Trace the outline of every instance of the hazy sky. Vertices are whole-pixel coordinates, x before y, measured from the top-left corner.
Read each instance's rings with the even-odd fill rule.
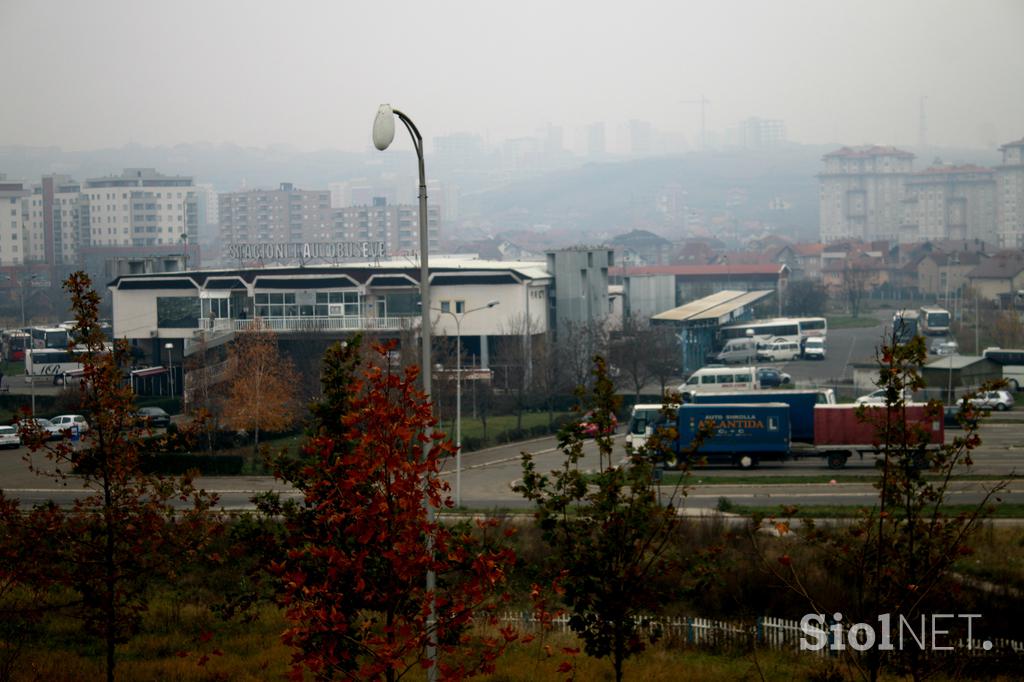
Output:
[[[687,101],[707,96],[707,129],[722,130],[751,115],[785,120],[791,140],[814,143],[915,145],[918,135],[920,98],[925,95],[929,143],[983,148],[1024,137],[1024,0],[684,1],[532,0],[501,1],[391,0],[276,1],[0,0],[0,58],[5,65],[0,113],[0,144],[55,145],[70,149],[202,142],[366,150],[377,105],[387,101],[411,115],[427,138],[454,132],[477,132],[496,145],[505,137],[531,135],[547,124],[562,126],[567,146],[585,124],[604,120],[610,145],[618,126],[631,119],[649,120],[657,129],[699,139],[700,109]]]

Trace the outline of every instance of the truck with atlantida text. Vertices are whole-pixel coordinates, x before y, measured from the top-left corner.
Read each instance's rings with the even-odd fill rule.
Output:
[[[724,463],[744,468],[756,466],[763,461],[780,461],[810,457],[821,457],[830,468],[842,468],[851,456],[879,455],[883,446],[880,425],[902,421],[908,439],[927,450],[941,447],[944,442],[944,423],[941,411],[922,403],[908,403],[900,406],[836,404],[780,400],[776,402],[746,402],[685,404],[674,408],[676,432],[671,453],[658,464],[672,469],[687,460],[711,464]],[[801,423],[801,438],[794,439],[794,423]],[[650,425],[645,431],[653,432]]]

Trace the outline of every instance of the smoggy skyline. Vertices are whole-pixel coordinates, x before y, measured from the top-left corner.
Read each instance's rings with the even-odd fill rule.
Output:
[[[1024,136],[1024,50],[1019,31],[1024,24],[1024,4],[1014,0],[885,2],[636,2],[616,4],[576,2],[300,2],[144,3],[101,0],[87,3],[2,0],[0,4],[0,54],[8,67],[4,80],[7,106],[0,108],[0,145],[58,146],[70,150],[202,142],[364,151],[370,147],[370,129],[378,104],[387,102],[411,115],[427,139],[458,132],[478,133],[491,145],[511,137],[535,135],[548,125],[562,127],[565,147],[577,147],[587,124],[604,122],[608,147],[613,150],[627,121],[642,120],[697,147],[701,137],[701,97],[707,97],[706,126],[714,134],[750,117],[784,120],[790,140],[807,143],[916,145],[920,137],[922,96],[928,144],[985,149]]]

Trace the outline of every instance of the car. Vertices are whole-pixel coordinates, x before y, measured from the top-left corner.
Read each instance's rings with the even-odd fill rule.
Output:
[[[982,391],[968,400],[975,407],[983,409],[994,409],[998,411],[1003,411],[1011,409],[1014,405],[1014,399],[1010,392],[1005,390]]]
[[[159,407],[141,407],[136,414],[138,420],[140,424],[156,428],[165,428],[169,426],[170,422],[170,417],[166,411]]]
[[[809,337],[804,341],[803,350],[803,357],[808,360],[813,359],[825,360],[826,352],[825,345],[827,340],[823,337]]]
[[[762,367],[757,369],[757,377],[758,381],[762,387],[775,387],[790,384],[792,380],[791,375],[778,369],[769,367]]]
[[[9,448],[18,448],[21,444],[21,439],[16,427],[11,425],[2,425],[0,428],[0,447]]]
[[[886,396],[887,390],[883,388],[857,398],[854,402],[857,405],[884,405],[886,402]],[[904,389],[904,402],[911,402],[913,398],[913,392],[908,389]]]
[[[76,414],[67,414],[54,417],[50,420],[53,424],[62,430],[70,430],[76,426],[80,435],[88,431],[90,427],[84,416]]]
[[[937,356],[946,356],[955,355],[958,351],[958,344],[954,341],[946,341],[934,345],[932,348],[932,353]]]
[[[37,428],[48,433],[48,440],[55,440],[63,437],[63,433],[61,429],[55,425],[50,420],[43,418],[35,418],[29,417],[21,421],[25,428],[29,428],[29,423],[33,421],[35,422]]]
[[[589,438],[593,438],[597,437],[599,429],[598,425],[595,421],[593,411],[588,411],[581,419],[579,423],[580,429],[583,436]],[[608,436],[614,434],[618,425],[616,416],[613,414],[609,414],[610,420],[604,431],[603,435]]]
[[[947,427],[959,428],[963,426],[961,422],[960,416],[962,409],[962,405],[958,402],[956,405],[944,405],[944,425]],[[970,418],[965,420],[967,425],[973,428],[977,426],[977,413],[973,412]]]

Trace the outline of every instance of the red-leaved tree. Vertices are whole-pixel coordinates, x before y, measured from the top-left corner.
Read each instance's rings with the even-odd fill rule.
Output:
[[[467,524],[441,524],[427,508],[452,507],[447,485],[438,478],[440,463],[453,449],[448,437],[436,432],[430,404],[416,387],[417,367],[393,371],[388,360],[388,346],[375,346],[369,360],[360,359],[358,342],[331,347],[324,358],[322,399],[313,405],[314,430],[305,448],[307,465],[281,468],[280,475],[305,494],[302,503],[263,510],[282,513],[286,519],[285,553],[270,569],[279,578],[280,596],[292,625],[282,637],[293,648],[293,678],[302,680],[306,670],[319,680],[346,678],[394,681],[413,671],[434,665],[427,651],[434,641],[438,642],[438,679],[455,680],[494,670],[494,662],[516,633],[498,627],[494,616],[513,555],[496,532],[497,522],[480,522],[475,530]],[[492,636],[475,635],[471,625],[490,623]],[[437,589],[428,592],[425,578],[430,570],[437,576]]]
[[[38,472],[82,489],[69,510],[48,503],[24,514],[14,502],[0,500],[0,582],[42,591],[53,585],[63,586],[73,599],[58,605],[82,621],[87,631],[103,640],[108,681],[114,680],[117,645],[128,641],[137,631],[148,602],[148,589],[155,578],[172,576],[180,564],[203,547],[214,529],[207,515],[216,498],[196,489],[189,477],[162,477],[142,472],[142,461],[150,449],[161,446],[136,426],[134,396],[125,377],[129,351],[123,341],[108,347],[98,322],[99,297],[85,272],[76,272],[64,283],[77,321],[72,332],[76,350],[82,353],[81,401],[91,426],[80,442],[47,440],[48,434],[30,419],[20,419],[22,435],[32,453],[27,457]],[[13,541],[32,549],[30,555],[17,555],[7,545]],[[32,462],[32,454],[45,454],[45,463]]]

